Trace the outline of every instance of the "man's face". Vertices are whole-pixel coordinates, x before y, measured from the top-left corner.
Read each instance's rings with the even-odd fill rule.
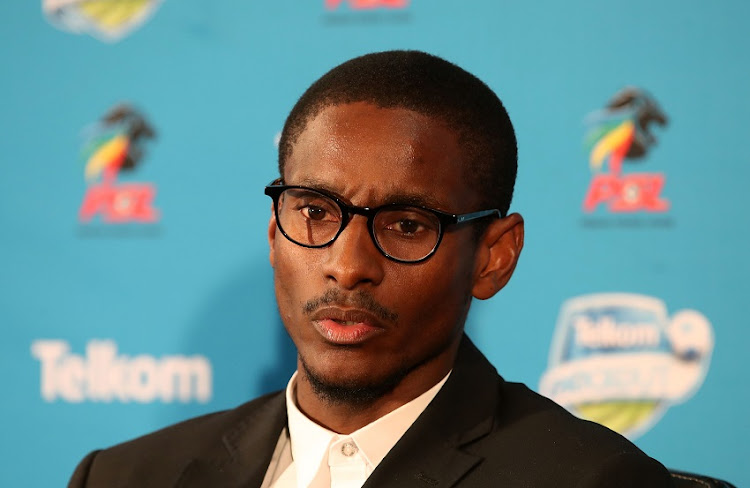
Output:
[[[274,216],[270,222],[269,235],[276,294],[281,317],[298,350],[302,373],[308,372],[326,384],[348,388],[374,387],[399,381],[401,386],[420,394],[450,371],[469,307],[475,274],[475,241],[470,226],[448,229],[436,253],[424,262],[409,265],[389,260],[378,251],[368,232],[366,218],[356,214],[332,245],[317,249],[305,248],[288,241],[277,229]],[[362,102],[327,107],[310,121],[294,145],[283,174],[285,183],[325,190],[354,205],[373,207],[389,203],[416,203],[453,213],[476,211],[478,198],[464,180],[462,155],[456,133],[438,121],[403,108],[381,108]]]

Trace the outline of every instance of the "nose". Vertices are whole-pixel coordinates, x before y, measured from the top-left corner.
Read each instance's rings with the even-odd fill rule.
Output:
[[[327,257],[323,269],[327,279],[335,282],[341,288],[351,290],[363,285],[378,285],[382,281],[384,273],[383,265],[386,258],[377,249],[369,233],[366,217],[355,215],[334,242],[326,248]]]

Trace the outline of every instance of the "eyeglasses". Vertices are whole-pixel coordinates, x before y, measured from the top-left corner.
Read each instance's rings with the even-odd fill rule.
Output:
[[[273,199],[277,226],[283,235],[294,244],[309,248],[322,248],[334,242],[355,215],[366,216],[369,233],[377,249],[387,258],[401,263],[417,263],[425,260],[435,253],[447,227],[489,217],[503,217],[498,209],[494,209],[456,215],[425,207],[396,204],[388,204],[372,208],[348,205],[338,198],[323,191],[301,186],[278,185],[279,179],[265,187],[265,194]]]

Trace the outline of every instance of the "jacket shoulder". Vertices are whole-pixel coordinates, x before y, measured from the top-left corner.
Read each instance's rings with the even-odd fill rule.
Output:
[[[88,486],[133,486],[132,480],[147,479],[155,486],[169,486],[192,459],[203,459],[221,455],[229,448],[227,444],[235,431],[243,431],[251,422],[264,420],[270,422],[285,413],[283,392],[275,392],[258,398],[230,410],[215,412],[185,420],[103,450],[93,451],[80,462],[70,481],[69,488]]]
[[[578,418],[551,400],[532,391],[523,384],[504,382],[500,384],[499,400],[495,425],[491,433],[474,447],[485,456],[484,469],[500,469],[508,472],[509,466],[531,486],[548,486],[553,479],[553,486],[633,486],[654,487],[671,486],[668,470],[657,461],[651,458],[623,436],[599,424]]]
[[[212,441],[221,439],[224,434],[238,424],[246,422],[247,416],[263,410],[277,402],[281,392],[275,392],[260,397],[239,406],[233,409],[215,412],[192,418],[173,424],[153,432],[111,447],[101,452],[101,455],[112,453],[121,456],[131,453],[140,453],[151,448],[170,448],[188,452],[200,449]]]

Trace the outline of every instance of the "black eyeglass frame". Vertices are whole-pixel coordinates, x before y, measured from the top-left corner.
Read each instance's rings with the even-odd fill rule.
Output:
[[[397,262],[412,264],[422,262],[433,256],[442,240],[446,228],[455,225],[461,225],[473,221],[493,216],[500,218],[505,217],[499,209],[491,209],[461,214],[452,214],[428,207],[417,205],[408,205],[396,203],[387,204],[376,207],[361,207],[348,204],[337,197],[323,190],[302,186],[277,184],[279,180],[275,180],[270,184],[266,186],[264,193],[273,199],[277,227],[288,240],[300,246],[308,248],[322,248],[331,245],[343,231],[354,215],[361,215],[367,218],[367,225],[370,236],[377,249],[387,258]],[[318,245],[303,244],[291,238],[286,232],[280,222],[278,210],[278,199],[283,192],[290,189],[297,189],[315,192],[334,201],[341,210],[342,219],[338,231],[328,242]],[[425,256],[416,260],[405,260],[392,256],[382,248],[375,235],[374,225],[375,217],[382,209],[417,208],[435,215],[439,222],[438,235],[437,241],[431,251]]]

